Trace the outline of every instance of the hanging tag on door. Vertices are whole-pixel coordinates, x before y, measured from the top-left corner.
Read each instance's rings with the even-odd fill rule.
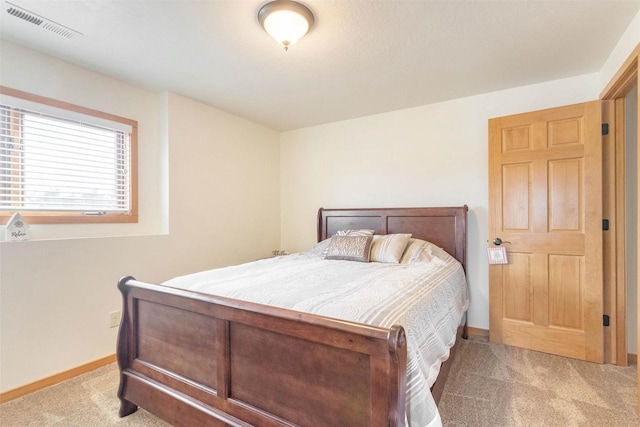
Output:
[[[505,247],[491,247],[487,248],[487,252],[488,260],[489,264],[508,264],[507,253]]]

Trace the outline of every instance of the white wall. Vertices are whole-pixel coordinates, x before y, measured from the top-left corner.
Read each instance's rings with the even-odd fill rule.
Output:
[[[292,251],[308,248],[315,242],[316,234],[314,219],[318,208],[355,207],[436,206],[468,205],[468,277],[472,299],[469,315],[469,326],[485,329],[489,328],[488,271],[485,249],[488,237],[488,118],[496,117],[598,99],[599,74],[591,74],[571,78],[345,121],[287,132],[281,134],[281,207],[282,247]]]
[[[601,68],[600,73],[600,90],[603,90],[613,78],[624,62],[630,55],[637,46],[640,41],[640,12],[638,12],[629,25],[605,62]]]
[[[180,274],[247,261],[266,256],[279,246],[279,133],[172,93],[154,94],[58,60],[3,42],[0,84],[139,120],[140,133],[140,224],[129,227],[71,226],[41,226],[34,233],[36,238],[46,236],[47,240],[0,243],[0,391],[6,391],[114,353],[117,329],[109,329],[109,312],[120,308],[121,302],[115,284],[121,276],[132,275],[143,281],[160,282]],[[111,237],[78,238],[73,235],[99,235],[115,234]]]
[[[235,116],[175,94],[168,94],[169,134],[170,217],[171,259],[184,265],[183,272],[204,270],[216,266],[232,265],[270,255],[272,250],[280,247],[279,188],[279,133]]]

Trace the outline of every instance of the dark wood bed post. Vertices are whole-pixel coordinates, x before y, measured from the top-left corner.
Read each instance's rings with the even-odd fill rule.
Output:
[[[118,416],[123,417],[132,414],[138,409],[138,406],[123,398],[127,379],[123,373],[130,365],[129,360],[133,347],[133,337],[132,335],[133,329],[130,324],[130,317],[131,311],[128,302],[128,288],[125,284],[130,280],[136,280],[131,276],[125,276],[118,281],[118,288],[122,294],[123,299],[122,318],[118,334],[117,358],[120,374],[120,382],[117,395],[121,402]]]
[[[406,373],[407,359],[406,344],[407,344],[405,331],[401,326],[395,325],[390,328],[388,343],[389,352],[396,363],[399,371],[397,388],[394,384],[390,385],[390,390],[399,394],[390,396],[391,400],[397,401],[396,411],[389,414],[389,427],[403,426],[404,422],[406,403]]]
[[[318,243],[322,241],[323,240],[322,236],[323,224],[323,212],[324,208],[320,207],[318,211],[317,218],[317,241]]]

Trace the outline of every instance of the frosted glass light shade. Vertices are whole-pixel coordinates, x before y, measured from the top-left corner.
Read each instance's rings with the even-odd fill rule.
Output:
[[[276,0],[265,5],[258,11],[258,20],[268,34],[272,37],[279,43],[284,46],[286,50],[306,34],[314,23],[314,18],[313,14],[306,6],[291,0]]]
[[[300,15],[294,12],[286,10],[274,12],[267,16],[263,24],[267,33],[286,48],[292,45],[307,33],[309,26],[308,22]]]

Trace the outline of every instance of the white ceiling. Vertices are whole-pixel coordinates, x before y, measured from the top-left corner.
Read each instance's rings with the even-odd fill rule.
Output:
[[[549,1],[505,0],[501,1],[355,0],[304,0],[318,18],[315,28],[286,53],[257,23],[256,12],[267,1],[253,0],[127,0],[62,1],[58,0],[9,0],[14,4],[82,33],[70,40],[6,14],[7,2],[2,0],[0,38],[154,91],[170,90],[278,130],[289,130],[598,71],[640,7],[640,1]]]

